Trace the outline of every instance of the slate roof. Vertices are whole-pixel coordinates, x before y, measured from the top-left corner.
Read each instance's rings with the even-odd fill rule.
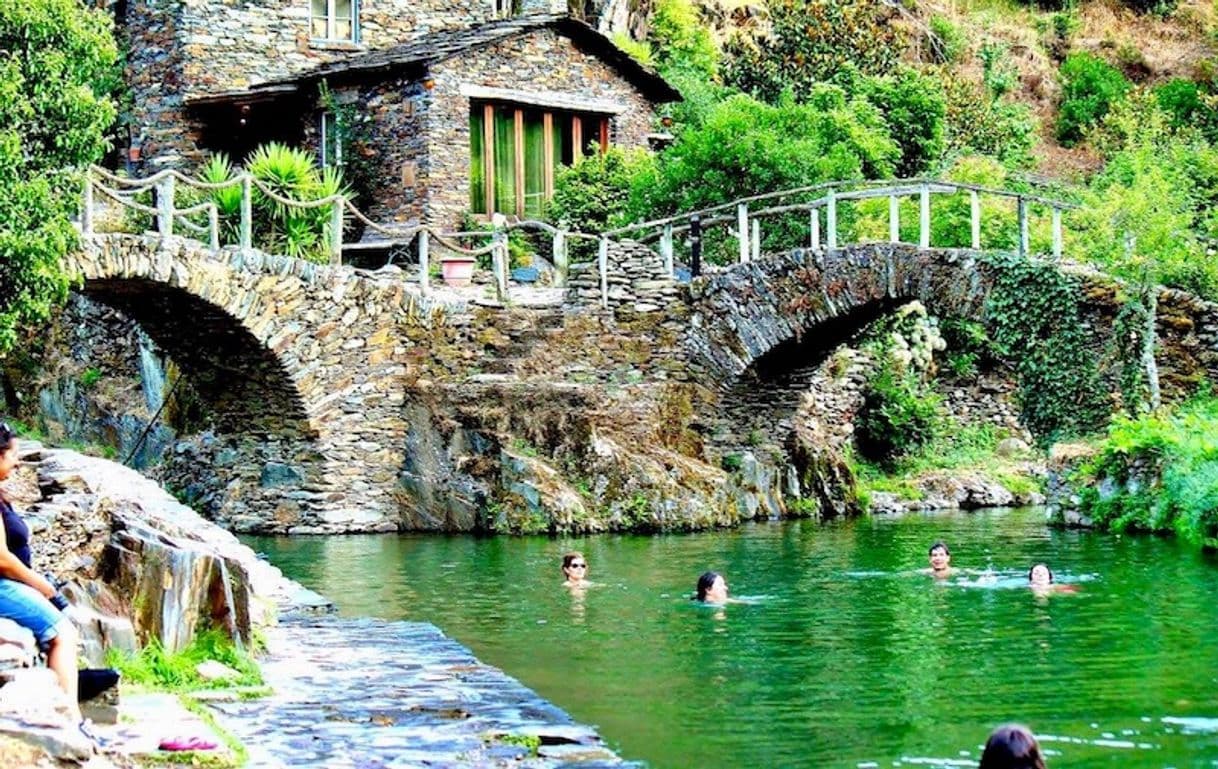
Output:
[[[375,81],[391,75],[421,75],[431,65],[510,38],[542,29],[550,29],[570,39],[580,48],[606,62],[654,102],[680,101],[682,97],[666,80],[628,55],[608,38],[583,22],[564,15],[529,15],[489,22],[474,26],[431,33],[399,45],[367,52],[325,64],[292,77],[261,83],[243,91],[213,95],[192,100],[197,104],[224,102],[279,93],[325,79],[332,83]]]

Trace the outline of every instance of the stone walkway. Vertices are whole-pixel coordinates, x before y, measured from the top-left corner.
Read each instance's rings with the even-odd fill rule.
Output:
[[[606,748],[592,728],[575,723],[570,716],[501,671],[479,662],[471,652],[429,624],[325,617],[290,618],[269,633],[270,655],[261,661],[264,677],[275,693],[265,699],[211,704],[221,725],[241,740],[249,750],[249,767],[325,767],[329,769],[382,769],[414,767],[508,767],[594,769],[631,767]]]

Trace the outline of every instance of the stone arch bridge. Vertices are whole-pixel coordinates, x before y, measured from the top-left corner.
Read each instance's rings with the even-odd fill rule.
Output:
[[[409,529],[477,529],[489,525],[477,510],[488,501],[476,469],[492,443],[503,450],[512,430],[537,439],[543,422],[549,443],[588,441],[614,419],[605,394],[628,388],[650,436],[695,431],[724,418],[777,429],[797,390],[765,387],[786,371],[816,363],[858,329],[900,304],[917,298],[935,315],[980,318],[994,269],[972,252],[877,244],[767,256],[682,284],[672,281],[659,255],[631,241],[611,244],[603,283],[596,263],[573,265],[564,303],[548,307],[480,306],[426,296],[397,270],[369,272],[315,265],[238,248],[213,251],[193,241],[153,236],[95,235],[70,261],[82,280],[80,292],[128,314],[175,361],[207,405],[218,440],[215,452],[174,458],[216,489],[211,512],[236,530],[315,533]],[[1218,378],[1218,308],[1178,292],[1162,292],[1160,329],[1188,365]],[[1100,276],[1083,277],[1097,335],[1103,335],[1115,309],[1115,287]],[[686,460],[716,466],[732,440],[661,440]],[[675,415],[662,407],[674,389],[697,392],[691,406]],[[566,412],[559,420],[538,416],[544,403]],[[459,396],[466,401],[460,408],[440,408]]]

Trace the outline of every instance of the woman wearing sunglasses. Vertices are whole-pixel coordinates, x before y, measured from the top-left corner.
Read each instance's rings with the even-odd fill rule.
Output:
[[[585,588],[592,584],[586,579],[588,570],[586,559],[583,554],[577,551],[573,551],[564,554],[561,569],[565,579],[564,586],[570,588]]]
[[[48,666],[55,674],[73,708],[77,705],[77,649],[78,633],[72,621],[64,612],[68,606],[66,598],[46,579],[32,569],[28,527],[1,492],[0,495],[0,617],[7,618],[30,630],[40,646],[47,652]],[[0,421],[0,483],[8,478],[18,463],[16,436],[8,424]]]

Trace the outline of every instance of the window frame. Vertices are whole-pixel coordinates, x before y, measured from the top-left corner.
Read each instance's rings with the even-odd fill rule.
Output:
[[[331,111],[324,110],[319,113],[319,165],[324,168],[333,166],[341,170],[343,166],[342,143],[342,127],[337,114]],[[332,141],[334,149],[334,157],[329,159],[327,150]]]
[[[482,196],[475,201],[474,166],[476,161],[472,139],[466,144],[470,154],[470,210],[477,216],[490,216],[497,213],[523,218],[527,216],[526,166],[525,113],[541,114],[543,164],[541,177],[543,201],[550,201],[554,192],[554,180],[557,168],[565,165],[561,143],[570,142],[570,165],[577,164],[591,146],[590,140],[585,148],[585,123],[595,121],[596,130],[587,132],[588,137],[595,135],[599,140],[594,150],[604,155],[609,149],[613,115],[551,108],[505,101],[471,99],[469,111],[472,132],[476,113],[479,117],[481,135],[481,162]],[[513,211],[497,211],[496,196],[495,115],[501,110],[510,111],[513,128]],[[565,126],[561,142],[556,142],[556,123]]]
[[[335,37],[335,31],[340,20],[337,15],[336,8],[338,0],[322,0],[326,7],[326,16],[320,16],[314,13],[314,4],[318,0],[309,0],[309,11],[308,20],[310,40],[325,43],[343,43],[358,44],[360,40],[360,26],[359,22],[360,10],[359,0],[351,0],[351,10],[350,19],[341,19],[350,22],[351,32],[349,37]],[[325,34],[321,36],[313,35],[313,28],[314,22],[323,19],[325,23]]]

